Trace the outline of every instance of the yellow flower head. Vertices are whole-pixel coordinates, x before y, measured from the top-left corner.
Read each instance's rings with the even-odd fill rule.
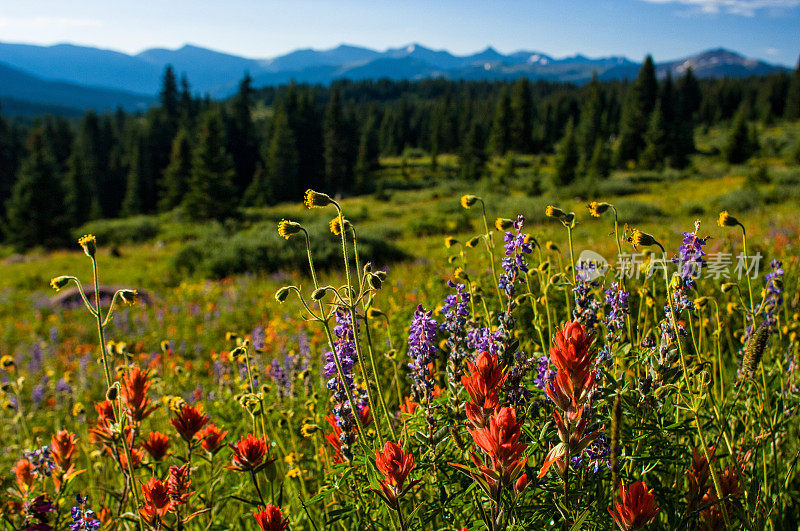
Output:
[[[326,194],[315,191],[311,189],[307,189],[305,193],[304,198],[304,204],[308,209],[320,207],[324,207],[329,205],[333,202],[331,198]]]
[[[302,229],[301,225],[297,222],[291,221],[285,219],[281,219],[278,224],[278,232],[279,236],[284,238],[288,240],[292,235],[299,233]]]
[[[444,242],[446,248],[450,248],[458,243],[458,240],[450,236],[446,236]]]
[[[73,405],[72,410],[72,415],[75,416],[79,416],[85,413],[85,408],[82,403],[78,402]]]
[[[87,256],[92,257],[96,254],[96,239],[94,235],[88,234],[79,238],[78,241]]]
[[[718,224],[721,227],[731,227],[736,226],[741,224],[736,218],[732,216],[726,210],[719,213]]]
[[[5,355],[0,358],[0,368],[10,371],[15,367],[15,363],[13,358],[9,355]]]
[[[329,223],[329,228],[332,233],[337,236],[341,236],[341,229],[340,220],[338,216],[332,219]],[[344,219],[344,226],[346,232],[352,229],[352,226],[349,220]]]
[[[652,235],[648,234],[637,229],[633,231],[633,232],[630,238],[630,241],[635,249],[641,246],[650,246],[655,245],[658,243]]]
[[[465,245],[470,248],[472,248],[476,247],[479,243],[481,239],[481,236],[475,236],[466,242]]]
[[[136,301],[138,293],[136,290],[127,289],[123,289],[118,292],[121,300],[128,305],[133,305]]]
[[[495,227],[497,230],[502,232],[511,230],[513,228],[514,224],[513,220],[506,218],[497,218],[495,221]]]
[[[547,241],[545,245],[545,248],[550,251],[558,252],[559,251],[559,247],[552,241]]]
[[[466,209],[470,209],[479,199],[476,195],[464,194],[460,199],[460,203],[462,207]]]
[[[589,213],[594,217],[599,217],[609,209],[611,205],[605,202],[597,203],[599,202],[593,202],[588,205]]]
[[[545,210],[546,216],[551,218],[563,220],[566,216],[566,212],[552,205],[548,205]]]

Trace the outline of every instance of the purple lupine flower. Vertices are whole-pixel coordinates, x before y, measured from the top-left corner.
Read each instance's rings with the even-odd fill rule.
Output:
[[[549,372],[549,356],[541,356],[538,358],[537,373],[534,382],[538,388],[544,390],[546,381],[548,380]]]
[[[470,295],[464,284],[455,285],[450,279],[447,286],[456,288],[456,294],[450,294],[445,298],[445,302],[441,310],[444,316],[444,321],[440,327],[441,331],[447,333],[446,343],[448,352],[448,365],[447,370],[450,383],[455,386],[460,380],[463,361],[467,357],[466,342],[466,324],[470,313],[469,309]]]
[[[266,336],[265,331],[263,326],[259,325],[251,332],[253,350],[259,351],[265,349],[265,340]]]
[[[626,291],[616,282],[612,282],[610,288],[605,291],[606,299],[606,303],[610,308],[604,319],[604,324],[606,328],[605,343],[598,356],[598,361],[604,361],[610,359],[612,346],[620,339],[621,332],[625,325],[625,317],[629,314],[628,299],[630,294]]]
[[[49,446],[42,446],[42,447],[29,451],[25,451],[25,458],[32,464],[32,474],[35,476],[42,476],[49,477],[52,471],[56,466],[51,453]]]
[[[56,385],[56,391],[60,393],[64,393],[71,394],[72,392],[72,387],[68,383],[66,379],[62,377],[63,378],[59,379]]]
[[[287,392],[287,388],[291,388],[291,383],[287,374],[277,358],[274,358],[271,363],[271,375],[273,380],[278,386],[278,394],[282,399]]]
[[[33,346],[31,352],[31,359],[28,365],[28,369],[30,373],[35,373],[39,372],[42,366],[43,352],[41,346],[37,341]]]
[[[520,214],[517,219],[513,224],[514,230],[505,233],[504,238],[505,256],[502,261],[502,265],[503,271],[498,280],[498,286],[509,298],[513,297],[516,290],[515,284],[518,279],[520,271],[524,273],[528,273],[528,267],[526,262],[525,255],[531,253],[533,249],[532,243],[526,241],[527,235],[521,232],[522,226],[524,222],[524,217]]]
[[[467,331],[467,345],[469,349],[478,352],[485,351],[495,355],[499,355],[502,346],[496,333],[494,335],[489,327],[476,327]]]
[[[70,526],[70,531],[97,531],[101,526],[101,522],[95,517],[95,513],[90,509],[86,507],[88,498],[77,493],[76,498],[77,506],[74,506],[71,510],[71,517],[73,522]]]
[[[777,313],[783,302],[782,294],[783,290],[782,278],[785,272],[780,261],[776,259],[771,261],[772,271],[767,274],[765,278],[766,286],[766,297],[764,305],[765,318],[769,325],[772,333],[777,333]]]
[[[594,327],[598,322],[597,314],[601,308],[601,303],[594,295],[593,290],[599,286],[599,280],[594,279],[594,274],[596,270],[596,264],[589,262],[579,262],[576,266],[576,282],[573,290],[575,301],[575,307],[573,310],[573,319],[583,324],[589,333],[594,333]]]
[[[438,358],[437,352],[436,337],[438,323],[432,317],[433,311],[426,311],[420,304],[414,314],[409,333],[409,347],[408,354],[412,361],[408,365],[411,371],[412,384],[411,389],[413,399],[421,403],[434,390],[434,384],[428,365]]]
[[[697,235],[700,227],[700,222],[698,219],[695,223],[695,228],[694,232],[684,232],[682,242],[677,255],[672,258],[672,262],[678,265],[680,275],[688,289],[693,289],[696,285],[695,280],[699,275],[702,268],[707,266],[707,261],[703,258],[706,254],[702,247],[707,243],[709,237],[702,238]]]

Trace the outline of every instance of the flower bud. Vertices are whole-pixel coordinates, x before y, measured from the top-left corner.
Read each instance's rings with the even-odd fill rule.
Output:
[[[332,233],[337,236],[341,236],[341,226],[339,217],[337,216],[332,219],[329,223],[329,228]],[[346,232],[352,229],[352,226],[349,220],[344,219],[344,226]]]
[[[61,290],[68,284],[71,279],[69,276],[60,276],[53,278],[50,282],[50,286],[57,291]]]
[[[450,236],[446,236],[444,242],[446,248],[450,248],[458,243],[458,240]]]
[[[126,304],[131,305],[135,303],[138,292],[135,290],[123,289],[118,292],[121,300]]]
[[[729,214],[727,210],[720,212],[718,220],[718,225],[721,227],[731,227],[735,226],[740,225],[740,222],[734,217]]]
[[[113,402],[113,401],[117,399],[118,394],[118,390],[115,383],[115,385],[109,388],[108,389],[106,393],[106,399]]]
[[[374,290],[380,290],[382,286],[382,281],[379,276],[374,274],[370,274],[367,278],[367,282],[370,288]]]
[[[612,206],[608,203],[604,202],[597,203],[599,202],[592,202],[588,207],[590,214],[594,217],[599,217],[608,210]]]
[[[635,229],[630,238],[631,243],[632,243],[635,249],[641,246],[650,246],[658,244],[657,240],[651,235]]]
[[[330,288],[329,286],[325,286],[314,290],[311,295],[312,300],[318,301],[325,297],[325,296]]]
[[[376,319],[382,317],[386,316],[385,315],[380,309],[372,307],[371,307],[367,310],[366,315],[368,319]]]
[[[511,230],[514,226],[513,220],[506,218],[497,218],[495,221],[495,226],[498,231],[506,231]]]
[[[285,286],[277,290],[274,296],[275,300],[280,303],[284,303],[287,298],[289,294],[289,287]]]
[[[722,293],[727,293],[736,288],[736,283],[732,283],[728,282],[730,283],[725,283],[721,285],[721,289]]]
[[[566,214],[564,211],[552,205],[548,205],[545,210],[546,216],[551,218],[563,220],[565,218]]]
[[[479,243],[481,239],[481,236],[475,236],[467,241],[465,244],[467,247],[472,248],[476,247]]]

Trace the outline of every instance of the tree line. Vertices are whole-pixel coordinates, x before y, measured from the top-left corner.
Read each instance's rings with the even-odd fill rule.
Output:
[[[460,175],[466,180],[484,177],[488,158],[510,154],[554,154],[556,185],[567,185],[584,176],[603,178],[614,168],[684,168],[695,150],[694,129],[699,125],[731,124],[730,140],[723,156],[733,163],[744,161],[758,144],[752,122],[800,118],[800,63],[794,72],[740,79],[697,80],[690,68],[677,78],[658,79],[652,59],[649,55],[633,81],[600,82],[597,78],[584,85],[529,80],[472,82],[437,79],[418,81],[339,81],[330,86],[288,85],[256,89],[246,75],[234,96],[222,102],[194,95],[185,76],[178,80],[171,66],[165,69],[158,105],[140,113],[88,111],[77,123],[60,116],[44,116],[29,122],[0,118],[0,215],[5,241],[20,248],[33,245],[60,246],[72,230],[93,219],[120,217],[179,209],[190,220],[225,219],[244,206],[261,206],[297,199],[309,187],[345,194],[364,193],[374,189],[380,156],[397,156],[412,148],[430,154],[432,176],[436,174],[440,154],[458,154]]]

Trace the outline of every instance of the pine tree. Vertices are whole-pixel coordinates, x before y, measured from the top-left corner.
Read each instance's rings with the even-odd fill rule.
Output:
[[[518,153],[529,153],[533,152],[533,136],[532,132],[533,122],[533,96],[530,81],[523,77],[514,83],[512,90],[511,103],[511,114],[512,118],[510,131],[511,141],[511,148]]]
[[[21,164],[18,179],[13,188],[11,196],[7,203],[7,241],[19,250],[23,250],[38,245],[53,247],[64,244],[68,238],[68,227],[65,221],[62,198],[64,194],[58,169],[54,158],[47,148],[48,144],[41,129],[35,129],[28,140],[28,154]]]
[[[144,212],[146,199],[149,194],[147,192],[150,170],[147,163],[146,142],[145,134],[138,130],[134,132],[133,143],[128,154],[128,171],[126,182],[125,194],[120,209],[120,215],[124,217],[136,215],[140,214]]]
[[[238,91],[232,101],[231,117],[228,122],[227,135],[228,141],[227,148],[233,159],[235,171],[234,184],[238,195],[243,193],[252,180],[256,166],[259,161],[258,140],[254,123],[251,116],[252,100],[252,79],[249,74],[240,82]]]
[[[339,88],[335,87],[331,89],[331,95],[326,109],[323,127],[324,131],[325,185],[326,191],[334,193],[346,191],[351,188],[356,152],[356,144],[353,140],[353,131],[344,111]]]
[[[65,215],[68,224],[72,227],[80,226],[90,219],[98,218],[101,214],[95,186],[96,182],[91,177],[93,172],[87,167],[90,161],[83,157],[80,149],[74,149],[72,154],[68,160],[68,167],[64,184],[65,193],[64,198]]]
[[[688,68],[682,77],[678,80],[676,89],[674,118],[669,152],[671,166],[678,168],[683,168],[689,163],[689,155],[695,152],[694,131],[696,120],[696,115],[701,103],[701,94],[699,84],[693,73],[692,69]]]
[[[645,146],[640,158],[640,166],[645,169],[651,170],[663,168],[666,154],[668,147],[668,134],[665,119],[661,109],[660,101],[652,112],[647,132],[645,134]]]
[[[293,132],[289,126],[288,118],[284,112],[278,112],[273,120],[272,133],[266,159],[266,170],[273,196],[266,199],[266,204],[272,204],[282,201],[295,200],[304,192],[298,179],[298,169],[299,157],[296,140]]]
[[[270,200],[275,197],[275,194],[272,181],[271,181],[263,164],[259,162],[254,173],[253,179],[245,192],[242,201],[242,205],[248,207],[263,207],[268,205]]]
[[[161,192],[158,204],[159,211],[168,211],[180,205],[186,192],[191,173],[192,157],[192,149],[189,139],[189,134],[184,128],[180,128],[172,144],[170,162],[165,170],[161,184]]]
[[[355,186],[355,191],[362,193],[368,189],[373,172],[379,168],[379,148],[377,140],[377,117],[373,110],[367,118],[361,132],[355,170],[356,175]]]
[[[236,204],[234,200],[234,188],[232,180],[234,173],[233,162],[225,147],[226,143],[224,126],[219,108],[211,108],[203,117],[200,127],[196,145],[193,150],[191,174],[187,191],[182,206],[188,217],[195,220],[222,219],[230,215]]]
[[[611,169],[611,153],[606,143],[599,139],[597,139],[590,158],[587,165],[586,172],[588,176],[595,178],[605,178],[609,176]]]
[[[790,120],[796,120],[800,119],[800,60],[799,58],[797,66],[793,73],[788,87],[786,104],[784,108],[784,116]]]
[[[623,166],[629,161],[637,161],[644,147],[644,135],[648,127],[651,113],[655,106],[658,94],[658,86],[655,74],[655,69],[652,57],[648,55],[645,60],[634,83],[629,88],[622,111],[619,142],[617,149],[617,164]]]
[[[500,97],[496,105],[490,138],[490,150],[495,154],[501,156],[505,155],[511,148],[512,140],[511,132],[512,120],[511,99],[509,93],[509,89],[506,84],[502,89]]]
[[[757,141],[753,132],[748,126],[747,118],[749,117],[750,111],[749,106],[744,102],[737,112],[730,130],[729,135],[723,150],[723,154],[726,161],[732,164],[739,164],[744,162],[752,156],[757,146]]]
[[[180,115],[180,103],[176,77],[171,64],[166,66],[162,79],[162,85],[159,95],[159,99],[162,109],[166,115],[171,126],[177,128]]]
[[[6,121],[0,116],[0,216],[5,212],[5,205],[11,193],[16,178],[17,160],[13,138],[11,129]]]
[[[464,145],[462,147],[460,158],[460,162],[461,172],[464,179],[472,181],[477,180],[484,175],[487,158],[486,151],[486,141],[484,137],[484,131],[481,124],[477,119],[473,119],[472,123],[465,137]]]
[[[587,94],[581,109],[580,116],[576,134],[579,144],[579,148],[586,165],[591,157],[598,139],[603,138],[603,125],[604,99],[601,90],[600,84],[596,74],[595,74],[587,88]]]
[[[565,134],[559,145],[554,161],[556,174],[555,186],[563,186],[571,184],[575,179],[579,161],[579,154],[578,147],[574,132],[574,127],[571,119],[568,123]]]

